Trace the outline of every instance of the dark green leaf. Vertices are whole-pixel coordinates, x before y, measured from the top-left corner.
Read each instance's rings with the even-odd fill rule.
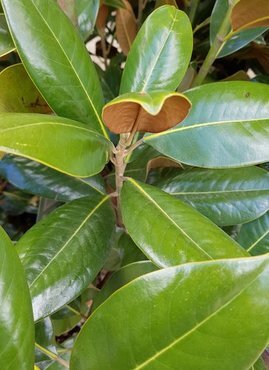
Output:
[[[265,27],[256,27],[258,28],[249,29],[241,31],[232,35],[224,45],[219,54],[218,53],[218,58],[224,57],[229,55],[241,49],[247,45],[252,41],[256,39],[265,32],[265,31],[269,29]]]
[[[76,178],[63,174],[39,163],[22,157],[18,157],[10,155],[6,155],[0,162],[0,175],[18,188],[28,193],[41,196],[59,201],[66,202],[89,195],[94,196],[99,193],[104,193],[104,185],[101,176],[97,175],[86,179]]]
[[[71,357],[71,370],[144,369],[225,370],[231,369],[238,370],[248,369],[254,363],[268,343],[269,309],[269,255],[261,257],[193,263],[153,272],[138,278],[116,292],[94,312],[80,332]]]
[[[198,261],[229,257],[240,257],[248,254],[243,249],[226,234],[213,223],[193,208],[168,194],[152,186],[140,183],[132,179],[128,179],[124,183],[121,196],[121,203],[123,220],[128,232],[134,241],[145,254],[156,264],[161,267],[165,267],[183,263],[190,261]]]
[[[42,320],[35,324],[35,342],[39,345],[55,353],[56,353],[56,349],[54,343],[55,339],[54,338],[54,333],[52,324],[51,319],[48,317],[43,320]],[[38,349],[36,348],[35,353],[36,351],[35,362],[39,362],[48,360],[48,357],[42,352]]]
[[[269,252],[269,213],[267,212],[261,217],[253,221],[242,226],[240,230],[239,234],[237,238],[238,243],[242,245],[247,251],[253,255],[258,255]]]
[[[119,270],[113,273],[109,279],[102,288],[100,292],[96,295],[93,303],[92,310],[94,310],[108,298],[113,293],[117,290],[133,280],[138,277],[159,269],[149,261],[140,261],[138,262],[132,263],[123,267]]]
[[[100,172],[108,160],[109,142],[101,135],[91,130],[86,126],[75,121],[59,117],[36,114],[26,114],[6,113],[0,115],[0,150],[35,160],[56,170],[73,176],[82,177],[88,177]]]
[[[188,117],[178,126],[166,132],[155,134],[150,134],[145,137],[144,141],[165,155],[177,161],[195,166],[211,168],[223,168],[248,166],[269,161],[269,103],[268,99],[269,91],[269,86],[257,83],[232,81],[234,82],[225,82],[213,83],[193,89],[185,93],[192,103],[192,108]]]
[[[123,233],[120,238],[119,238],[117,247],[120,255],[122,256],[121,265],[123,267],[129,264],[140,261],[145,261],[147,258],[142,252],[136,245],[127,233]]]
[[[190,22],[186,14],[171,6],[164,6],[155,10],[145,21],[133,43],[127,59],[122,78],[121,86],[120,90],[121,94],[132,92],[144,92],[152,90],[167,90],[172,91],[176,89],[181,81],[188,67],[192,51],[192,31]]]
[[[217,170],[197,169],[192,169],[184,171],[175,171],[169,176],[164,177],[153,184],[172,195],[188,203],[194,207],[217,224],[222,226],[240,224],[250,221],[257,218],[269,209],[269,174],[260,168],[256,167],[248,167],[246,168]]]
[[[4,370],[28,370],[33,369],[34,363],[34,324],[30,296],[23,269],[15,249],[6,233],[0,227],[0,253],[1,257],[0,274],[0,300],[1,304],[0,317],[0,368]]]
[[[109,203],[109,197],[96,196],[89,198],[88,197],[73,201],[59,208],[34,226],[21,238],[17,245],[18,251],[25,270],[31,292],[35,321],[54,312],[62,306],[76,298],[88,285],[94,278],[103,265],[110,249],[110,244],[114,229],[114,216]],[[69,267],[72,261],[72,268]]]
[[[81,39],[69,20],[54,1],[50,0],[10,0],[3,0],[2,3],[14,41],[21,59],[28,73],[51,107],[58,115],[87,123],[94,130],[107,135],[100,118],[100,114],[103,103],[103,99],[99,80],[95,68]]]
[[[6,17],[2,14],[0,14],[0,57],[1,57],[9,53],[14,50],[15,50],[15,47],[10,34],[8,28],[5,18]]]

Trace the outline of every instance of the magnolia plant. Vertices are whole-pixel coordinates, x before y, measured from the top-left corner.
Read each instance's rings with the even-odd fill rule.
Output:
[[[171,5],[163,5],[150,13],[129,46],[120,31],[126,11],[130,21],[134,11],[129,3],[119,11],[117,31],[127,57],[120,83],[119,95],[105,104],[99,76],[84,44],[89,24],[80,24],[80,34],[54,0],[1,0],[10,35],[10,50],[16,50],[22,64],[14,64],[0,72],[0,82],[9,88],[1,93],[0,149],[5,155],[0,163],[0,173],[11,183],[25,191],[54,201],[52,211],[48,212],[13,245],[4,231],[0,229],[0,300],[0,369],[7,370],[54,369],[89,370],[167,369],[188,370],[246,370],[267,368],[262,355],[269,341],[269,269],[268,236],[269,180],[267,171],[259,165],[269,162],[269,88],[266,84],[241,81],[227,81],[202,84],[217,56],[232,48],[235,36],[243,30],[237,2],[217,1],[213,13],[212,46],[190,88],[182,93],[193,50],[191,16]],[[66,319],[70,328],[77,328],[56,346],[53,336],[66,330]],[[267,27],[266,20],[256,16],[255,38]],[[218,15],[224,5],[227,14],[223,21]],[[138,25],[142,23],[143,12],[138,13]],[[235,225],[243,225],[234,236]]]

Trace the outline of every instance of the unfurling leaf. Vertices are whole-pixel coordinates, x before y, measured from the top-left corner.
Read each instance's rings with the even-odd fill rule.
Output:
[[[117,8],[116,21],[116,31],[117,39],[124,54],[127,55],[134,40],[137,33],[137,24],[133,9],[129,2],[125,0],[124,1],[125,8]]]
[[[120,96],[107,104],[103,110],[103,119],[107,127],[114,133],[127,133],[132,131],[149,132],[153,132],[155,133],[164,131],[180,123],[187,115],[191,106],[190,101],[183,95],[179,93],[172,93],[164,91],[153,91],[145,93],[128,93]]]
[[[269,26],[269,0],[240,0],[234,7],[232,11],[231,18],[232,27],[233,31],[237,31],[249,28],[262,27]]]

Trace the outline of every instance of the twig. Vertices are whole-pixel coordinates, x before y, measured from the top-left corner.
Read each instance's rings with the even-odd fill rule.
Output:
[[[211,67],[218,55],[224,45],[226,38],[229,33],[230,25],[230,17],[232,9],[232,5],[230,4],[226,14],[217,34],[204,61],[199,71],[199,72],[193,82],[192,87],[201,85],[208,73]]]
[[[57,362],[62,365],[68,369],[69,369],[69,365],[67,361],[64,360],[60,357],[54,353],[38,344],[39,343],[35,343],[35,347],[40,351],[46,355],[53,360]]]
[[[191,2],[191,6],[189,14],[189,18],[191,22],[192,26],[193,25],[195,18],[196,14],[199,4],[200,0],[192,0]]]

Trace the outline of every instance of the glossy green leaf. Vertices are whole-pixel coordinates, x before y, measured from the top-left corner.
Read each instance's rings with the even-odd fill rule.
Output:
[[[223,48],[219,51],[218,58],[220,58],[229,55],[239,50],[254,40],[268,29],[265,27],[257,27],[255,28],[249,29],[234,33],[230,35],[230,36],[224,44]],[[229,6],[228,0],[216,0],[214,8],[210,20],[210,43],[212,44],[218,32],[222,22],[228,10]]]
[[[222,168],[248,166],[269,161],[269,103],[268,99],[269,91],[269,85],[240,81],[212,83],[195,88],[185,93],[192,103],[192,109],[187,118],[178,126],[166,132],[147,135],[144,141],[165,155],[177,161],[195,166],[211,168]]]
[[[96,196],[83,198],[71,202],[59,208],[34,226],[21,238],[17,245],[18,251],[25,270],[31,294],[35,320],[47,316],[74,299],[89,285],[103,265],[110,249],[110,244],[114,229],[114,216],[109,203],[109,197]],[[69,267],[72,260],[72,268]]]
[[[71,370],[143,369],[230,370],[246,370],[254,363],[268,343],[269,337],[268,329],[269,323],[269,256],[260,257],[187,264],[150,273],[135,280],[117,291],[103,304],[96,310],[83,327],[76,342],[71,358]]]
[[[184,171],[176,171],[153,184],[172,195],[188,203],[217,224],[223,226],[241,224],[257,218],[269,209],[269,173],[258,167],[246,167],[246,168],[214,170],[200,169],[191,169]]]
[[[240,230],[239,234],[237,238],[238,243],[244,247],[247,251],[253,255],[258,255],[263,254],[269,252],[269,211],[261,217],[253,221],[243,225]]]
[[[43,320],[42,320],[35,324],[35,343],[36,343],[44,348],[45,348],[52,352],[56,353],[56,349],[54,344],[55,340],[54,336],[54,332],[51,320],[49,317],[48,317]],[[35,363],[48,360],[48,357],[36,347],[35,350]]]
[[[30,296],[25,277],[24,271],[14,247],[4,230],[0,227],[0,253],[1,257],[0,274],[0,300],[1,304],[0,317],[0,368],[4,370],[28,370],[33,369],[34,363],[34,324]]]
[[[121,204],[123,220],[125,226],[129,234],[141,250],[156,264],[161,267],[171,266],[191,261],[198,261],[229,257],[238,257],[248,255],[242,248],[212,222],[190,206],[166,193],[150,185],[143,184],[132,179],[128,179],[124,183],[121,195]]]
[[[123,267],[119,270],[113,273],[109,279],[102,288],[100,292],[95,296],[94,302],[92,307],[92,311],[93,311],[108,298],[113,293],[120,288],[127,284],[133,280],[138,277],[154,271],[158,269],[156,266],[149,261],[140,261],[138,262],[132,263]]]
[[[27,71],[42,94],[51,107],[58,115],[87,123],[93,129],[106,135],[105,130],[100,118],[100,114],[103,103],[103,99],[99,80],[95,69],[81,38],[65,15],[54,1],[48,0],[7,0],[3,0],[2,3],[17,50]]]
[[[229,55],[241,49],[247,45],[252,41],[256,39],[260,36],[266,31],[269,29],[265,27],[256,27],[258,28],[249,29],[241,31],[237,33],[232,34],[231,36],[225,44],[218,55],[218,58],[224,57]]]
[[[0,175],[18,188],[28,193],[59,201],[66,202],[86,196],[93,196],[104,193],[104,185],[101,176],[97,175],[86,179],[76,178],[63,174],[39,163],[26,158],[10,155],[6,155],[0,162]]]
[[[29,112],[34,113],[50,113],[51,111],[47,104],[29,77],[24,68],[22,64],[15,64],[3,70],[0,74],[0,83],[1,87],[0,94],[0,112],[8,112],[25,113]]]
[[[0,115],[0,150],[9,153],[35,160],[56,170],[73,176],[84,177],[88,177],[100,172],[108,160],[109,143],[104,137],[93,131],[83,124],[67,119],[59,117],[35,114],[25,114],[8,113]]]
[[[0,14],[0,57],[1,57],[9,53],[14,50],[15,50],[15,47],[10,34],[8,28],[5,18],[6,17],[2,14]]]
[[[167,5],[154,10],[144,23],[132,45],[131,49],[128,55],[122,78],[120,92],[123,94],[129,92],[144,92],[152,90],[165,90],[172,91],[176,89],[181,81],[188,67],[192,51],[192,31],[189,19],[185,13],[176,9],[175,7]]]
[[[137,246],[133,241],[129,235],[125,233],[123,233],[119,239],[118,242],[117,247],[122,259],[121,262],[121,266],[123,267],[126,265],[136,262],[141,261],[145,261],[147,258]]]
[[[83,39],[87,39],[91,34],[93,32],[99,8],[99,0],[76,0],[75,3],[75,7],[77,15],[79,31]]]

